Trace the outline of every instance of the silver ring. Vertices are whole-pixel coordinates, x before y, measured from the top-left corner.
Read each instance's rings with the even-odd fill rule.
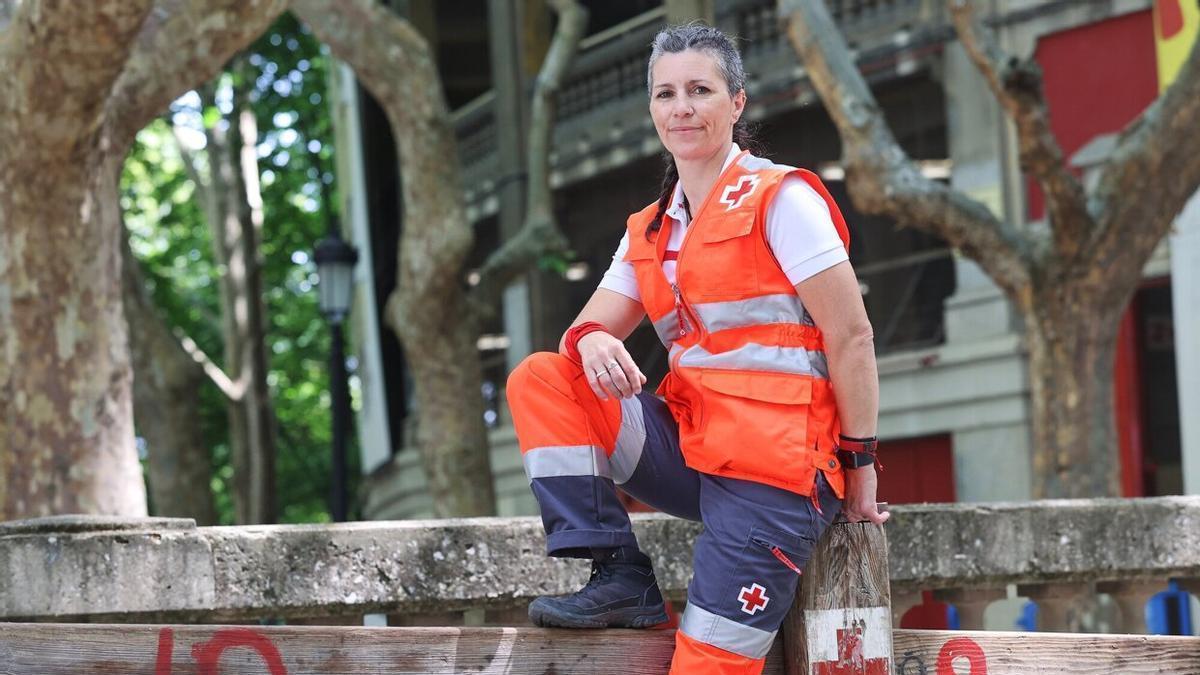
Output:
[[[610,370],[615,367],[619,368],[620,364],[616,361],[611,361],[613,362],[609,362],[606,366],[606,370]]]

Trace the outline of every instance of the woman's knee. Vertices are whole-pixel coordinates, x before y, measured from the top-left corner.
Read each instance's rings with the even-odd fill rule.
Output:
[[[561,354],[550,352],[536,352],[526,357],[513,369],[508,378],[506,388],[506,394],[509,404],[510,410],[521,405],[523,394],[540,387],[548,386],[565,392],[570,391],[570,372],[572,368],[576,369],[580,367]]]

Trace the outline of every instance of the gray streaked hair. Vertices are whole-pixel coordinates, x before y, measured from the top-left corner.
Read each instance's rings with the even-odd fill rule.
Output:
[[[705,52],[713,57],[719,71],[726,81],[731,97],[744,88],[745,82],[745,75],[741,56],[732,38],[718,29],[699,22],[692,22],[687,24],[666,27],[657,34],[652,42],[652,48],[648,63],[647,78],[648,93],[653,94],[652,74],[654,65],[660,56],[665,53],[678,53],[691,49]]]

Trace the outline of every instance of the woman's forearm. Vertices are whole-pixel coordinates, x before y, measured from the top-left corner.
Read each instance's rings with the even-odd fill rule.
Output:
[[[862,438],[875,436],[877,428],[879,389],[877,369],[874,350],[873,337],[869,325],[862,330],[839,339],[829,340],[827,335],[826,348],[829,372],[833,386],[843,435]]]

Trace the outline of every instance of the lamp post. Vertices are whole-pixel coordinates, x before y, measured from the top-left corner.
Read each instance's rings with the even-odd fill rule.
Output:
[[[358,258],[357,251],[338,236],[336,224],[316,246],[313,258],[318,268],[318,284],[320,311],[330,324],[332,340],[330,363],[330,388],[332,412],[332,482],[330,495],[332,519],[336,522],[347,520],[346,471],[346,447],[351,413],[347,377],[342,324],[350,309],[353,292],[353,270]]]

